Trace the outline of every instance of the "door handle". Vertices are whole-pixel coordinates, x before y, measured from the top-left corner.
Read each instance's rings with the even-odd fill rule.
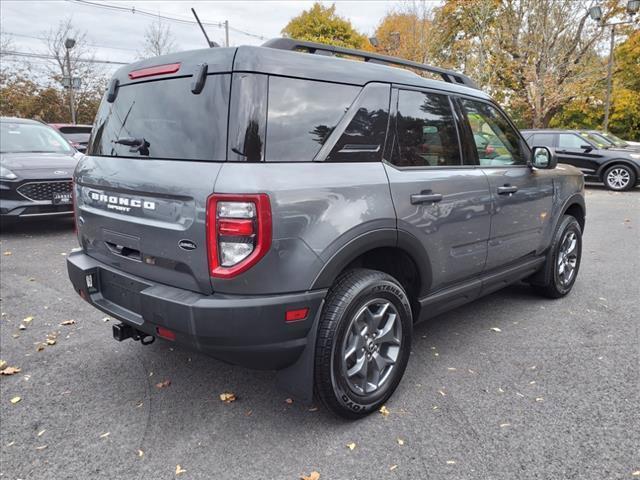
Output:
[[[518,191],[518,187],[516,186],[505,185],[505,186],[498,187],[497,191],[499,195],[503,195],[512,194]]]
[[[431,203],[440,202],[443,198],[443,194],[413,194],[410,198],[413,205],[425,203]]]

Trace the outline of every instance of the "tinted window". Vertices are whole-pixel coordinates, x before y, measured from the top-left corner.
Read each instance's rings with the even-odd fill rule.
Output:
[[[233,76],[231,97],[229,134],[228,159],[232,161],[241,161],[258,162],[264,160],[266,126],[268,77],[264,75],[256,74],[235,73]]]
[[[4,153],[15,152],[33,152],[56,153],[71,153],[73,150],[67,141],[56,131],[50,127],[41,124],[31,123],[20,123],[2,122],[0,125],[0,152]]]
[[[548,133],[539,133],[532,135],[534,136],[527,141],[531,147],[536,146],[542,146],[553,147],[554,141],[554,134]]]
[[[326,161],[341,162],[352,162],[381,161],[388,121],[390,86],[386,85],[371,85],[366,87],[358,101],[357,110],[343,133],[328,156]]]
[[[267,161],[311,161],[318,152],[359,92],[360,87],[305,80],[277,77],[269,77],[269,83],[266,157]]]
[[[114,104],[103,100],[97,116],[91,142],[87,152],[91,155],[199,160],[224,160],[226,156],[226,142],[229,88],[229,75],[209,75],[201,93],[196,95],[191,92],[192,77],[161,80],[120,86]],[[144,139],[144,145],[127,146],[116,141],[127,142],[127,138],[138,143]]]
[[[565,149],[581,149],[582,145],[588,144],[588,142],[575,134],[559,134],[558,139],[558,148]]]
[[[58,128],[60,132],[61,132],[66,135],[69,134],[90,134],[92,130],[92,126],[63,126]]]
[[[461,98],[462,105],[472,131],[480,165],[525,165],[525,161],[520,148],[520,138],[517,132],[509,123],[500,111],[488,104]]]
[[[393,151],[392,163],[399,166],[438,166],[461,165],[461,160],[457,132],[448,96],[429,93],[400,90],[398,97],[398,102],[396,128],[396,144]]]

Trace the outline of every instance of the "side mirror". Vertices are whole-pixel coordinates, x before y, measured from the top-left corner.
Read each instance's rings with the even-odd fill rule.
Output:
[[[538,169],[554,169],[557,165],[557,158],[555,154],[552,150],[547,147],[542,146],[532,147],[532,166]]]
[[[583,146],[582,144],[580,148],[584,150],[585,152],[589,152],[593,150],[593,147],[590,145],[584,144]]]

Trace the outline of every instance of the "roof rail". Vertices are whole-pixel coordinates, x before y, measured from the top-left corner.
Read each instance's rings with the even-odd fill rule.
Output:
[[[313,54],[328,55],[342,54],[362,58],[365,62],[396,65],[408,67],[436,74],[440,76],[445,82],[464,85],[476,89],[480,88],[469,77],[461,73],[408,60],[359,50],[288,38],[274,38],[266,42],[261,46],[275,49],[295,51],[306,51]]]

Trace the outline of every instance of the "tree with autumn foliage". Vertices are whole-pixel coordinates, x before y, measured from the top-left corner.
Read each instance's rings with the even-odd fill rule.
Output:
[[[375,36],[377,43],[375,50],[380,53],[423,63],[428,61],[429,45],[431,41],[431,11],[429,6],[425,1],[401,4],[384,17],[375,31]]]
[[[309,10],[305,10],[299,15],[291,19],[282,31],[282,34],[290,38],[316,42],[331,45],[357,49],[370,48],[369,42],[366,36],[358,32],[349,21],[337,15],[335,11],[335,4],[329,7],[325,7],[320,3],[316,2]]]

